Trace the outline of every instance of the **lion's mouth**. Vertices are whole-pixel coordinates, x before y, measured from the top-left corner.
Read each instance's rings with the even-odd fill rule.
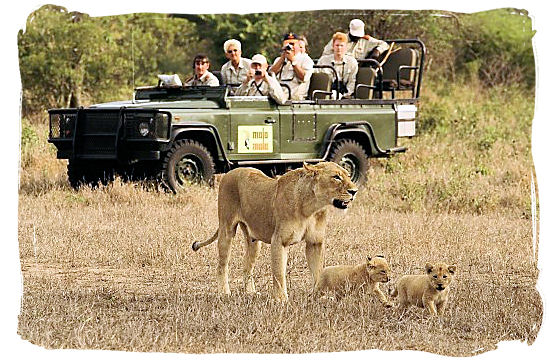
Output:
[[[334,199],[333,202],[333,206],[340,209],[347,209],[350,203],[350,201],[346,201],[338,199]]]

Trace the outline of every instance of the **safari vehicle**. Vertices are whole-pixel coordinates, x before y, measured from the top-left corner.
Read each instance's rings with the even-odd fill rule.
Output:
[[[354,182],[364,184],[370,157],[388,157],[406,150],[398,145],[398,138],[415,136],[415,118],[420,91],[426,46],[420,40],[390,40],[391,49],[384,61],[365,60],[358,72],[355,96],[349,99],[336,99],[327,74],[317,70],[312,76],[307,101],[289,101],[280,106],[267,97],[245,97],[231,96],[231,86],[208,87],[156,86],[136,88],[133,100],[94,105],[85,108],[49,110],[50,124],[49,141],[56,146],[58,159],[68,159],[68,176],[70,184],[77,189],[82,183],[95,184],[110,181],[117,173],[128,179],[146,177],[156,178],[176,192],[191,183],[211,182],[215,173],[223,173],[233,168],[245,166],[260,168],[266,172],[279,172],[308,162],[333,161],[340,164],[349,171]]]

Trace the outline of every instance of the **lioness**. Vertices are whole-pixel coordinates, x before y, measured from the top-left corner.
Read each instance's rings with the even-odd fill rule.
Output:
[[[444,313],[448,298],[450,284],[456,271],[456,265],[447,265],[444,263],[438,263],[434,265],[427,263],[425,267],[426,271],[426,275],[407,275],[400,278],[394,290],[391,294],[392,298],[398,296],[398,301],[400,306],[407,306],[411,304],[429,309],[430,314],[435,315],[441,315]]]
[[[316,165],[304,164],[303,168],[290,171],[275,179],[267,176],[257,169],[247,168],[239,168],[232,170],[222,177],[219,187],[218,204],[219,228],[211,238],[203,242],[194,242],[192,248],[196,250],[218,240],[219,263],[217,273],[218,287],[223,294],[230,294],[228,278],[228,265],[232,241],[238,225],[242,228],[247,243],[245,256],[244,281],[246,292],[256,292],[252,274],[260,245],[260,241],[271,244],[271,260],[273,279],[273,292],[275,299],[286,301],[288,297],[286,283],[286,271],[288,247],[301,241],[306,240],[306,259],[315,284],[323,267],[324,259],[324,243],[327,211],[329,205],[341,209],[347,209],[357,192],[357,188],[351,180],[347,171],[335,163],[323,162]]]
[[[380,283],[387,283],[390,279],[390,268],[386,259],[382,255],[378,255],[373,258],[367,256],[367,262],[359,265],[343,265],[331,266],[324,268],[315,287],[315,292],[325,292],[329,289],[341,293],[348,286],[352,291],[365,286],[370,293],[374,293],[383,305],[387,307],[391,307],[391,304],[379,287]]]

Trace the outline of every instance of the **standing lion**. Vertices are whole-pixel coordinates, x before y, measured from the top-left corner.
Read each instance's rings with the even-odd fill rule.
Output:
[[[306,259],[315,284],[318,280],[324,263],[324,243],[327,211],[330,205],[340,209],[347,209],[357,192],[357,188],[351,180],[347,171],[335,163],[323,162],[316,165],[304,164],[304,167],[289,172],[275,179],[267,176],[257,169],[247,168],[237,168],[224,175],[220,182],[218,200],[218,210],[219,228],[211,238],[203,242],[194,242],[192,248],[196,251],[200,248],[218,240],[219,262],[217,272],[218,289],[225,294],[230,294],[228,275],[228,266],[231,250],[231,244],[239,224],[244,232],[246,243],[244,274],[244,284],[247,292],[254,292],[255,288],[252,273],[260,247],[260,242],[271,244],[271,260],[273,279],[273,294],[276,300],[288,301],[286,282],[286,271],[288,251],[289,246],[306,240]]]

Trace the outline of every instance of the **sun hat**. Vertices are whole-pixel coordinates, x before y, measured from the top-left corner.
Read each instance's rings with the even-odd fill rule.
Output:
[[[349,31],[351,35],[358,37],[363,37],[365,34],[364,29],[365,25],[363,21],[359,19],[354,19],[350,21],[349,27]]]

